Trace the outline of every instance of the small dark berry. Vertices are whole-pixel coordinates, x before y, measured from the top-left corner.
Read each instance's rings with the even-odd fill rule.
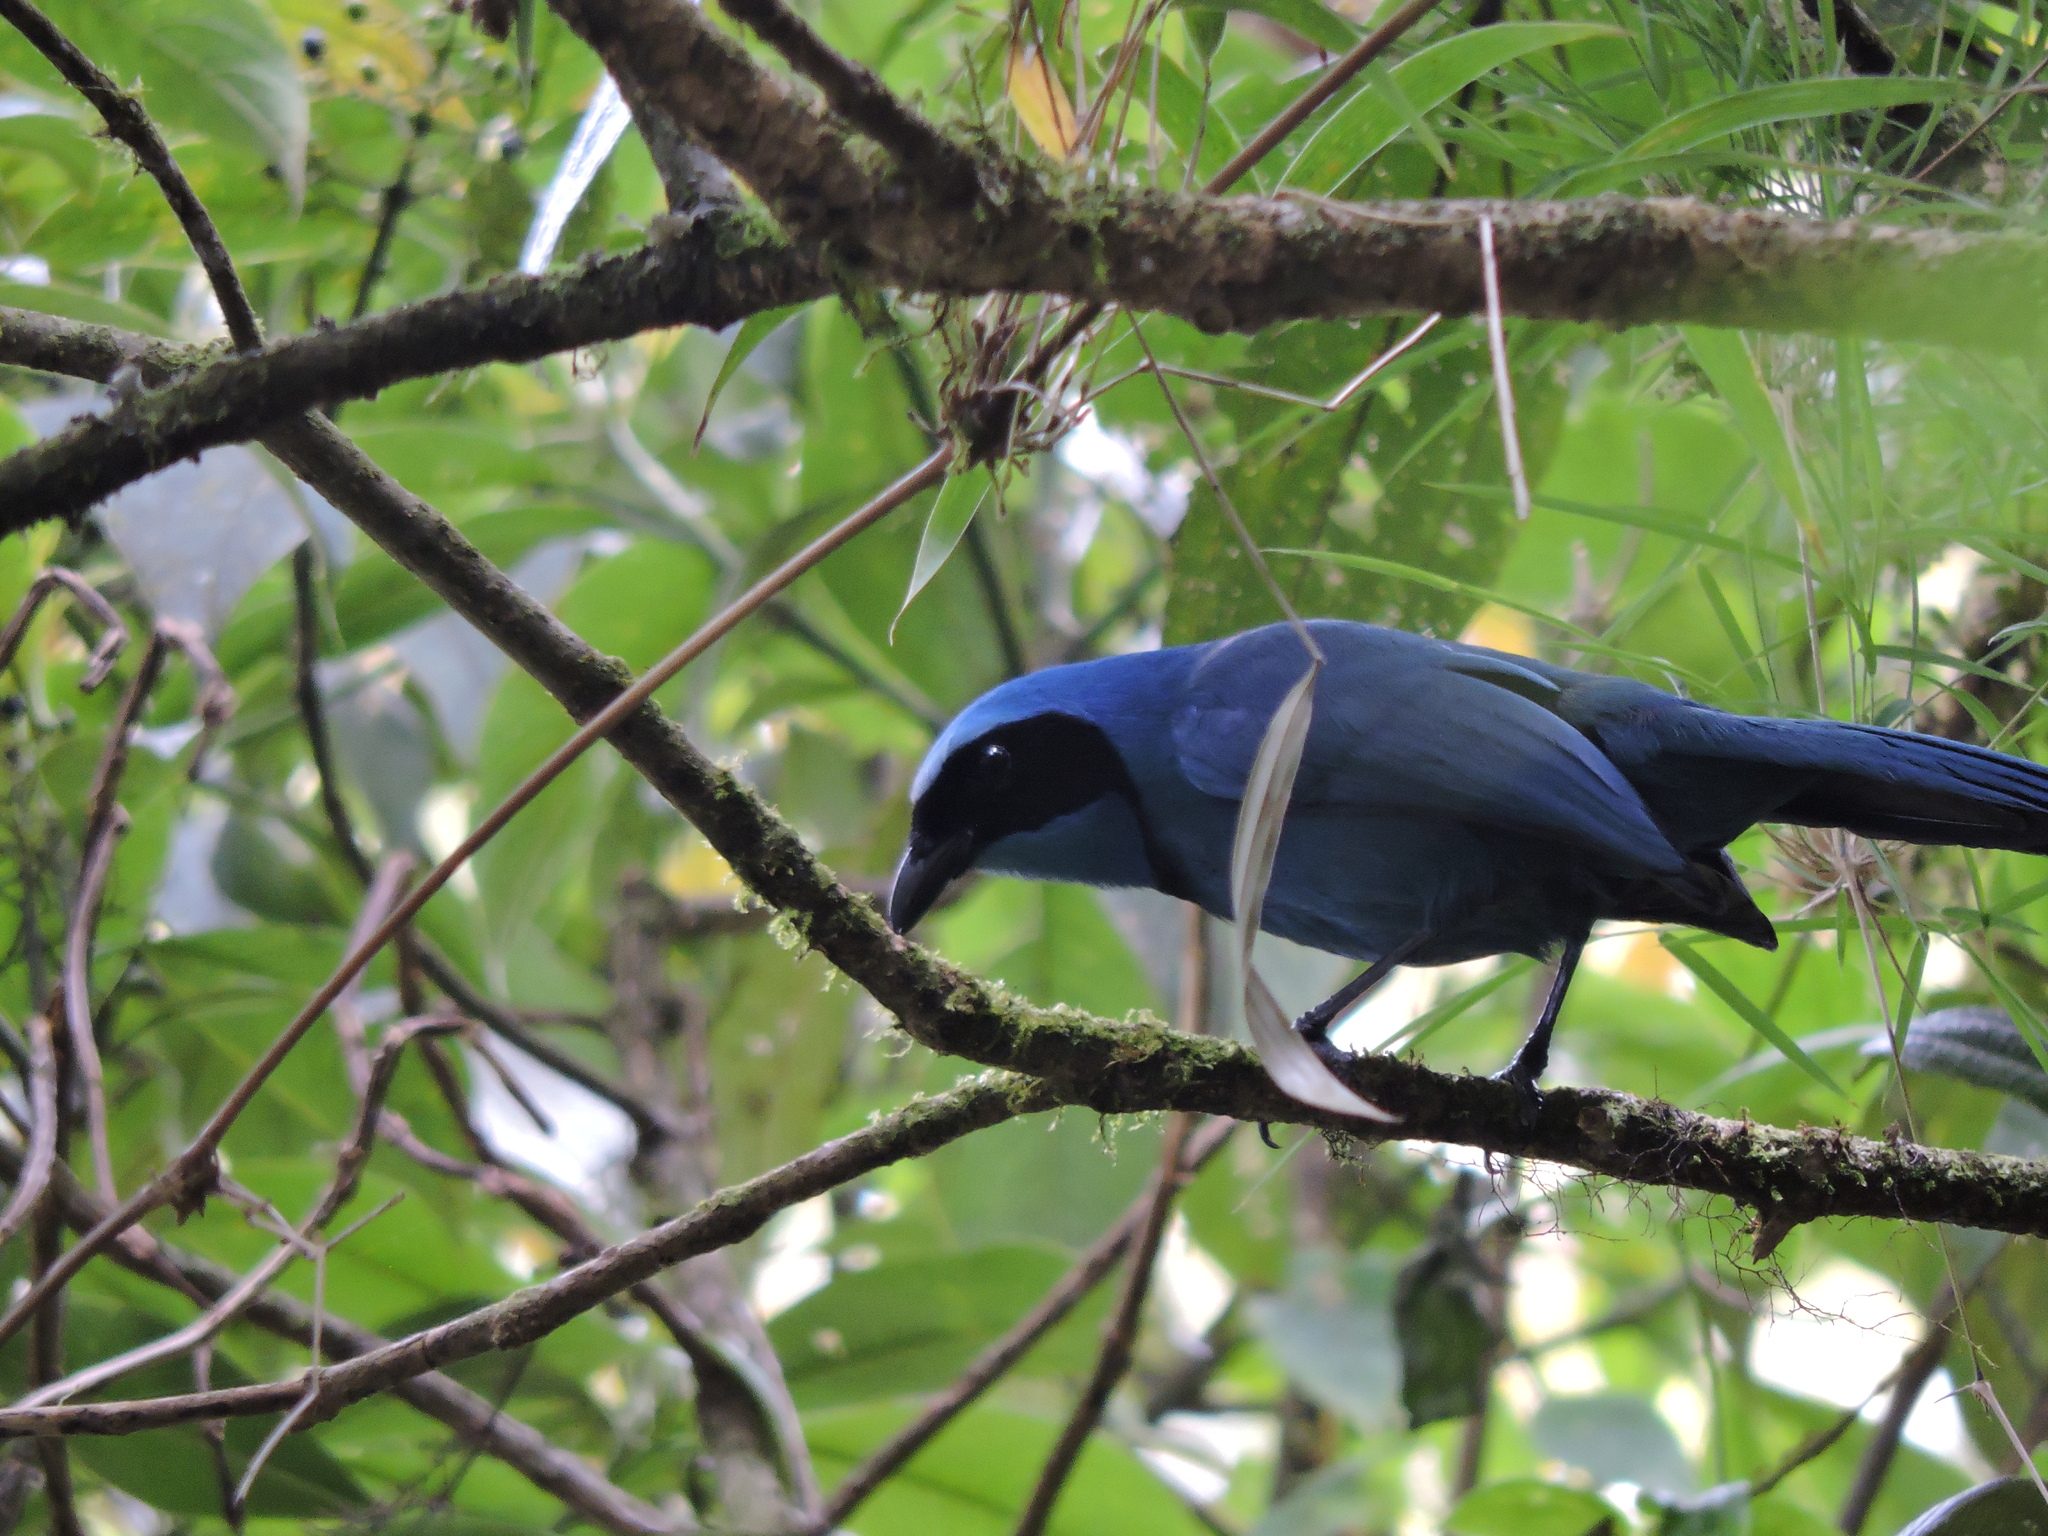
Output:
[[[317,63],[323,59],[327,50],[327,38],[323,30],[317,27],[308,27],[303,34],[300,45],[303,54],[309,61]]]

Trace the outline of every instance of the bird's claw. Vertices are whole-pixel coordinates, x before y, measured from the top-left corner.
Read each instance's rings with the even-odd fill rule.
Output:
[[[1544,1097],[1533,1076],[1514,1064],[1494,1075],[1494,1080],[1505,1083],[1515,1091],[1517,1098],[1517,1116],[1520,1128],[1524,1131],[1533,1130],[1540,1118]]]

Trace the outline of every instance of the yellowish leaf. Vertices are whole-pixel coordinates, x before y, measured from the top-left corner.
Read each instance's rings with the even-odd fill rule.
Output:
[[[1066,92],[1041,51],[1017,39],[1012,42],[1007,61],[1007,93],[1029,135],[1048,154],[1062,159],[1070,154],[1077,140],[1076,117]]]
[[[1537,655],[1535,628],[1530,617],[1497,604],[1487,603],[1479,608],[1460,637],[1463,642],[1499,651],[1532,657]]]

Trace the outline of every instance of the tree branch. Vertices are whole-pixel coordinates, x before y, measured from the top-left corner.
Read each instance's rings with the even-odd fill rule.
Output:
[[[1225,1041],[1188,1037],[1145,1019],[1120,1024],[1066,1008],[1036,1008],[945,963],[887,928],[870,902],[846,890],[754,792],[705,758],[657,708],[646,704],[607,738],[695,826],[760,897],[783,912],[807,942],[869,991],[918,1040],[936,1051],[1042,1078],[1056,1100],[1108,1113],[1179,1110],[1316,1126],[1368,1141],[1386,1134],[1307,1108],[1279,1092],[1247,1049]],[[1534,1126],[1523,1126],[1513,1091],[1502,1083],[1435,1072],[1416,1062],[1363,1056],[1338,1065],[1359,1093],[1402,1117],[1391,1134],[1568,1164],[1594,1174],[1724,1197],[1782,1222],[1853,1216],[1934,1221],[2048,1236],[2048,1165],[1986,1154],[1866,1140],[1829,1128],[1789,1129],[1717,1118],[1609,1090],[1554,1089]],[[269,447],[551,693],[575,718],[586,719],[630,684],[625,667],[599,654],[475,549],[450,523],[360,454],[331,424],[307,421],[272,436]],[[38,328],[51,352],[130,357],[114,344],[70,347],[57,329]]]
[[[1098,187],[1057,199],[1034,182],[949,223],[975,231],[976,245],[964,250],[941,223],[879,206],[870,222],[848,215],[845,229],[889,228],[901,252],[865,251],[868,279],[932,293],[1039,292],[1178,315],[1209,331],[1255,330],[1284,320],[1412,313],[1477,314],[1485,308],[1478,224],[1492,219],[1504,314],[1623,327],[1668,322],[1935,341],[2005,352],[2035,349],[2048,334],[2048,241],[2029,234],[1970,234],[1790,218],[1675,199],[1345,204],[1307,198],[1222,198]],[[551,278],[516,277],[384,312],[358,324],[281,339],[255,354],[214,359],[166,387],[143,391],[0,461],[0,537],[53,516],[76,521],[92,504],[135,480],[204,449],[261,436],[314,407],[367,396],[407,378],[544,356],[681,323],[717,328],[746,315],[830,293],[825,252],[776,246],[734,214],[705,215],[676,237]],[[57,361],[46,322],[0,313],[0,352],[16,362]],[[841,261],[855,260],[842,237],[830,247]]]
[[[780,0],[721,0],[723,10],[755,31],[793,67],[819,87],[834,112],[896,157],[904,170],[932,182],[946,201],[971,202],[979,192],[976,159],[971,150],[951,139],[896,97],[870,69],[830,48],[811,26]]]
[[[506,1463],[597,1528],[623,1536],[670,1536],[688,1528],[604,1480],[577,1455],[555,1446],[541,1434],[482,1397],[437,1372],[397,1383],[393,1395],[454,1431],[466,1443]],[[235,1271],[164,1244],[140,1229],[132,1229],[108,1252],[125,1268],[207,1306],[229,1294],[243,1279]],[[256,1297],[242,1314],[245,1321],[304,1347],[314,1338],[314,1310],[290,1296],[272,1292]],[[381,1336],[330,1313],[321,1318],[320,1341],[327,1358],[341,1361],[390,1346]],[[68,1226],[81,1233],[91,1230],[107,1213],[66,1168],[59,1168],[51,1186]],[[19,1177],[21,1150],[0,1141],[0,1177]]]
[[[878,1488],[1019,1361],[1060,1322],[1115,1268],[1146,1221],[1154,1199],[1150,1190],[1140,1195],[1124,1214],[1020,1320],[979,1354],[909,1422],[849,1472],[833,1492],[807,1536],[829,1536]],[[1207,1123],[1189,1141],[1179,1162],[1184,1179],[1191,1179],[1226,1143],[1237,1126],[1231,1120],[1217,1119]]]
[[[927,1154],[956,1139],[1020,1115],[1054,1107],[1056,1101],[1042,1086],[1005,1074],[985,1074],[939,1096],[917,1100],[864,1128],[710,1198],[678,1218],[649,1230],[548,1281],[452,1321],[345,1361],[322,1372],[314,1404],[301,1420],[308,1425],[441,1366],[530,1344],[582,1314],[685,1259],[746,1240],[779,1211],[898,1161]],[[308,1395],[306,1382],[293,1380],[137,1402],[0,1410],[0,1437],[128,1433],[192,1421],[287,1411]]]

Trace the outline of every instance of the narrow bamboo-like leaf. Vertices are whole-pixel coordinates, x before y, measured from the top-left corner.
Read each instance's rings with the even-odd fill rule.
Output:
[[[1689,350],[1735,418],[1735,425],[1802,526],[1811,529],[1814,521],[1791,443],[1747,345],[1739,332],[1688,326],[1680,328]]]
[[[1319,128],[1286,172],[1283,184],[1333,194],[1357,169],[1405,131],[1412,114],[1427,114],[1483,75],[1529,53],[1595,37],[1620,35],[1613,26],[1590,23],[1504,22],[1432,44],[1391,70],[1387,77],[1397,88],[1403,104],[1369,85],[1356,93]]]
[[[1590,642],[1594,638],[1590,634],[1536,605],[1526,603],[1489,588],[1457,580],[1423,568],[1345,551],[1333,551],[1277,548],[1263,551],[1270,555],[1292,556],[1317,560],[1411,581],[1485,602],[1495,603],[1541,620],[1576,637]]]
[[[1521,979],[1535,964],[1525,957],[1516,957],[1494,975],[1437,1004],[1405,1025],[1379,1049],[1383,1051],[1410,1049],[1419,1046],[1434,1034],[1511,982]]]
[[[1396,1118],[1353,1093],[1336,1078],[1295,1031],[1253,966],[1253,945],[1260,926],[1265,897],[1313,713],[1313,691],[1322,662],[1314,658],[1274,711],[1246,782],[1233,844],[1231,886],[1247,1023],[1265,1069],[1280,1089],[1304,1104],[1383,1122]]]
[[[1809,117],[1885,109],[1896,106],[1935,102],[1955,97],[1962,88],[1957,82],[1922,79],[1839,77],[1779,83],[1712,98],[1659,123],[1621,151],[1619,158],[1632,159],[1683,152],[1751,128]]]
[[[1804,1050],[1794,1039],[1749,999],[1733,981],[1681,940],[1665,935],[1659,941],[1691,973],[1733,1009],[1750,1027],[1827,1089],[1846,1099],[1848,1095]]]
[[[515,15],[515,48],[522,89],[530,90],[535,68],[536,13],[538,0],[518,0]]]
[[[1770,684],[1719,583],[1707,567],[1700,566],[1695,569],[1696,578],[1749,680],[1756,698],[1765,699],[1771,696]]]
[[[693,439],[693,453],[700,446],[712,409],[730,379],[756,348],[787,321],[804,308],[806,304],[795,304],[749,315],[739,326],[709,390]]]
[[[896,626],[912,602],[942,568],[994,487],[987,471],[975,470],[968,474],[952,476],[943,484],[927,520],[904,599],[890,628],[890,638],[893,644]]]
[[[1795,571],[1800,569],[1797,560],[1773,550],[1692,525],[1680,514],[1638,505],[1604,506],[1535,493],[1531,506],[1642,529]],[[1508,499],[1513,495],[1509,488],[1454,483],[1432,484],[1431,488],[1463,495]]]
[[[1202,12],[1244,11],[1260,15],[1278,23],[1327,51],[1342,52],[1350,48],[1360,35],[1356,26],[1317,0],[1225,0],[1225,3],[1186,5],[1191,17]]]

